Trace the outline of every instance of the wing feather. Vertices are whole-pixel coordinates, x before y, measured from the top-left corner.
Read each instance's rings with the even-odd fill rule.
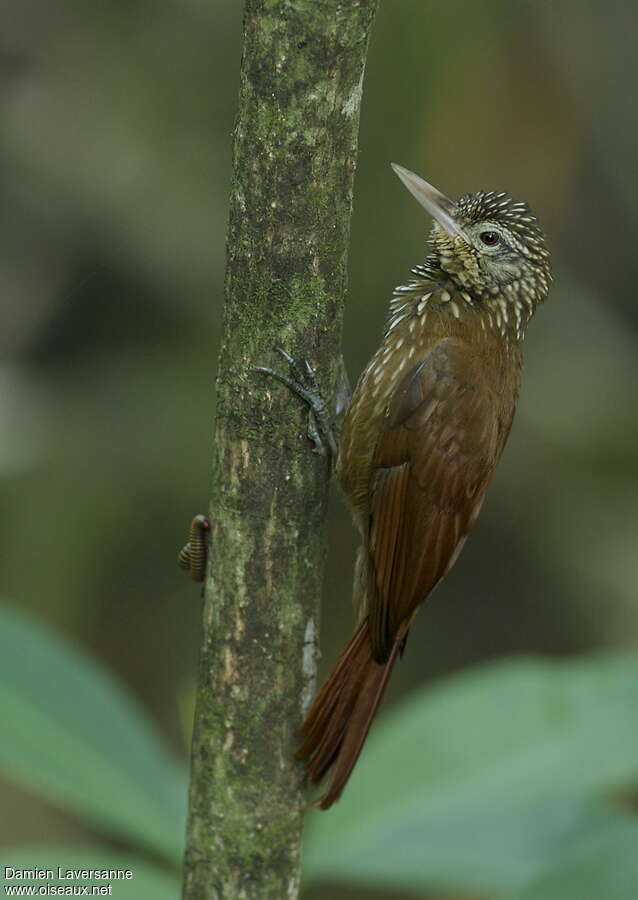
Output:
[[[396,389],[386,411],[385,426],[375,449],[369,495],[368,552],[368,613],[373,654],[378,663],[387,660],[400,624],[412,618],[416,609],[452,564],[477,516],[511,423],[501,424],[497,399],[482,379],[475,360],[454,339],[446,338],[410,369]]]

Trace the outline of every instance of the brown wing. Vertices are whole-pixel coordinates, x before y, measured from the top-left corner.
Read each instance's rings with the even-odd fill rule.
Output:
[[[385,428],[375,449],[369,499],[368,550],[368,612],[373,654],[378,663],[387,659],[400,623],[410,619],[431,590],[451,566],[478,514],[492,473],[503,447],[510,422],[502,422],[495,396],[479,373],[476,361],[458,341],[446,337],[405,375],[387,408]]]

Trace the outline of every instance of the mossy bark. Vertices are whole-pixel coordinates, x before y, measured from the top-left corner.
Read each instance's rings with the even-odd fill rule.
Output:
[[[223,337],[217,384],[209,563],[205,587],[204,632],[193,741],[190,804],[183,896],[187,900],[298,897],[303,802],[302,767],[293,761],[294,731],[313,690],[318,613],[324,560],[324,512],[330,471],[327,459],[313,454],[306,436],[307,410],[284,386],[251,370],[253,364],[285,366],[273,349],[277,345],[314,362],[324,396],[334,395],[340,371],[341,318],[346,286],[346,261],[364,64],[376,0],[246,0],[238,119],[235,127]]]

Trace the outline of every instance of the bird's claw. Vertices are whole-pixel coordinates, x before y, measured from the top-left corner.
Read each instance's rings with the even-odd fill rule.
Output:
[[[307,436],[313,445],[312,452],[325,457],[330,456],[334,462],[337,454],[337,448],[330,421],[327,414],[325,402],[317,389],[315,369],[306,358],[297,360],[281,347],[275,347],[276,352],[280,354],[289,366],[291,375],[285,375],[268,367],[258,366],[252,366],[253,370],[274,378],[286,386],[306,403],[309,409],[308,416]]]

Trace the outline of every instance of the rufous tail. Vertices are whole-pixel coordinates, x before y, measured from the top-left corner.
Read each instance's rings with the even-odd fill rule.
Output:
[[[407,621],[399,628],[390,654],[386,662],[379,664],[372,657],[366,617],[357,629],[316,698],[297,733],[303,741],[295,756],[306,761],[306,774],[309,781],[316,785],[332,769],[330,785],[324,796],[314,804],[324,810],[330,807],[340,796],[356,763],[384,693],[388,680],[409,628]]]

